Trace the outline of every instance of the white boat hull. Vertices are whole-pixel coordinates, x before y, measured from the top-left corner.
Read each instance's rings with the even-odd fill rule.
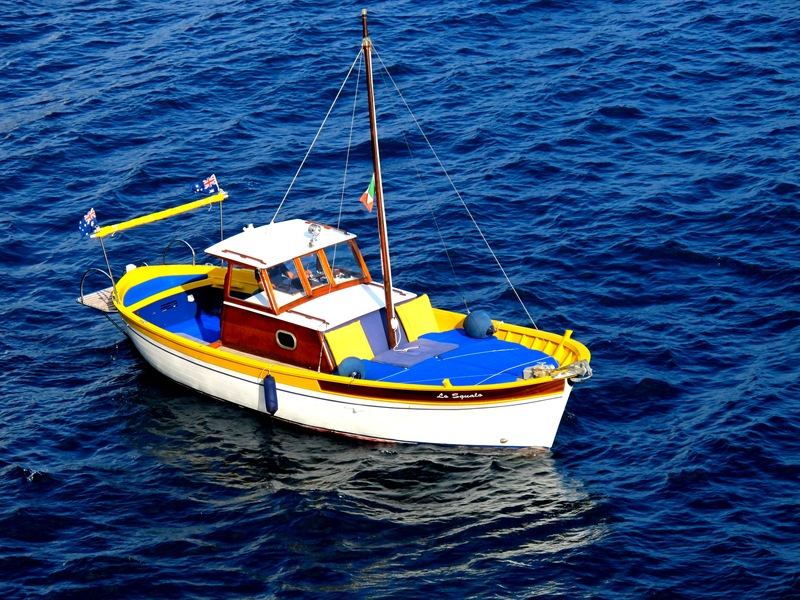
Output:
[[[426,402],[387,400],[353,397],[295,386],[279,380],[277,384],[278,408],[274,415],[277,419],[293,424],[333,433],[384,442],[420,443],[506,447],[552,447],[572,386],[566,382],[556,392],[529,398],[487,402],[461,401],[457,392],[443,388],[440,395],[453,401]],[[267,362],[261,376],[249,376],[237,370],[234,361],[227,365],[224,360],[208,361],[207,357],[188,346],[184,349],[162,343],[146,332],[128,324],[129,337],[144,359],[155,369],[170,379],[200,393],[267,414],[263,379],[269,372]]]

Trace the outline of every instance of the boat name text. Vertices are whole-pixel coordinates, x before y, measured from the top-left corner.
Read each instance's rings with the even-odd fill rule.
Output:
[[[438,394],[437,399],[453,399],[462,400],[467,399],[482,398],[483,394],[480,393],[462,394],[455,392],[451,392],[450,394],[440,393]]]

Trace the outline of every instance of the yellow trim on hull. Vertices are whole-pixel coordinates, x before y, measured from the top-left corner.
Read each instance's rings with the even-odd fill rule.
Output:
[[[541,351],[555,358],[561,367],[580,360],[591,360],[591,354],[587,347],[578,341],[571,338],[572,331],[568,330],[562,335],[493,320],[493,323],[497,329],[495,336],[499,339],[520,344],[528,348]],[[433,311],[441,331],[462,327],[466,315],[433,307]]]
[[[262,379],[270,372],[279,383],[316,393],[352,398],[359,401],[430,406],[463,406],[512,404],[552,395],[546,384],[538,394],[536,386],[553,382],[552,377],[478,386],[428,385],[361,380],[313,371],[272,362],[267,359],[254,358],[196,341],[156,326],[135,314],[140,307],[179,291],[211,284],[221,287],[224,280],[225,268],[212,266],[166,265],[136,269],[128,273],[119,281],[114,303],[124,321],[141,335],[178,353],[214,367],[222,368],[247,377]],[[498,338],[516,341],[530,348],[554,351],[557,347],[562,357],[557,357],[561,366],[582,359],[589,360],[591,354],[584,345],[569,337],[570,332],[564,336],[514,325],[496,322]],[[208,274],[209,279],[171,288],[126,307],[123,303],[126,292],[135,286],[160,275]],[[466,315],[434,308],[436,319],[443,327],[452,328],[462,323]],[[525,395],[493,399],[458,401],[459,394],[467,398],[477,392],[487,394],[509,392],[518,389]],[[449,397],[440,400],[403,398],[399,399],[382,397],[381,391],[400,393],[434,395],[445,394]],[[321,381],[345,386],[352,394],[321,388]]]
[[[436,386],[413,384],[401,384],[376,381],[352,380],[347,377],[325,374],[271,362],[265,359],[251,359],[223,348],[215,348],[154,326],[138,317],[127,314],[127,308],[120,311],[126,323],[141,335],[178,353],[214,367],[222,368],[244,376],[262,379],[269,373],[281,384],[303,389],[311,393],[321,393],[350,398],[360,401],[369,401],[398,405],[467,407],[510,404],[527,401],[554,394],[552,390],[543,390],[537,394],[536,385],[553,382],[551,377],[483,386]],[[524,395],[509,398],[460,401],[453,398],[462,395],[466,398],[478,392],[485,394],[514,390],[516,388],[527,388]],[[401,392],[433,395],[446,394],[447,398],[440,399],[386,398],[380,394],[382,390],[388,392]],[[341,393],[331,390],[322,390],[320,382],[344,383],[352,393]]]

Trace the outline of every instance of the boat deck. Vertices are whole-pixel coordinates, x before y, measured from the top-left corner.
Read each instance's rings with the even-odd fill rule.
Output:
[[[371,360],[362,360],[366,371],[365,379],[395,383],[427,385],[445,385],[445,379],[452,386],[469,386],[507,383],[522,379],[524,368],[540,364],[557,367],[557,361],[546,353],[492,337],[481,339],[470,338],[462,328],[426,334],[416,341],[403,344],[400,348],[382,353]],[[198,316],[169,325],[168,330],[199,342],[210,344],[218,342],[220,337],[220,318],[200,310]]]
[[[326,332],[325,337],[339,363],[347,357],[371,357],[367,360],[362,358],[364,379],[390,383],[444,386],[474,386],[510,383],[524,378],[523,370],[538,365],[558,367],[558,361],[545,352],[492,336],[482,339],[470,338],[462,327],[439,332],[433,325],[420,331],[408,330],[409,319],[401,330],[403,342],[396,348],[388,348],[383,332],[381,311],[371,311],[355,323]],[[160,299],[137,310],[137,315],[173,333],[197,342],[219,348],[221,335],[220,316],[222,305],[222,290],[209,286],[201,286]],[[125,296],[126,305],[131,294],[137,302],[145,291],[149,293],[178,282],[184,283],[185,276],[148,282],[143,291],[136,287]],[[412,310],[412,302],[430,311],[426,296],[417,298],[397,309]],[[350,344],[358,336],[349,330],[355,327],[365,339],[364,345]],[[251,355],[260,360],[266,360],[265,356]]]

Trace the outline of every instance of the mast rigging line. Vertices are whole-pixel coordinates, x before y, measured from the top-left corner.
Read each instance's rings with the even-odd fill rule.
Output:
[[[455,194],[501,272],[525,313],[535,329],[538,329],[537,325],[507,273],[476,220],[431,143],[379,53],[373,42],[370,40],[371,49],[376,56],[382,68],[382,74],[386,75],[400,98],[405,108],[431,152],[434,158],[450,184]],[[270,222],[274,223],[297,179],[321,134],[355,67],[366,54],[363,46],[357,54],[344,79],[316,134],[315,135]],[[340,201],[340,217],[345,193],[344,188],[346,180],[343,184],[342,197]],[[348,146],[347,164],[349,164],[350,139]],[[352,138],[352,123],[351,125],[351,140]],[[360,80],[360,68],[358,72]]]
[[[341,223],[346,193],[347,176],[349,171],[350,157],[353,135],[355,128],[356,113],[361,75],[361,70],[363,63],[364,54],[363,48],[356,58],[358,66],[357,75],[352,108],[350,129],[348,139],[344,171],[337,224],[337,228],[341,229]],[[334,246],[331,268],[335,269],[337,258],[338,247]],[[329,289],[333,287],[333,280],[328,285]],[[349,79],[350,73],[347,74]]]
[[[331,105],[303,159],[272,218],[270,224],[274,223],[291,190],[316,143],[341,94],[351,75],[355,66],[363,54],[363,49],[361,49],[354,60]]]
[[[519,294],[499,260],[463,198],[457,188],[436,152],[393,78],[373,43],[372,48],[380,63],[384,72],[388,77],[402,101],[411,118],[431,151],[437,163],[446,177],[467,214],[496,263],[534,328],[538,329],[533,318],[521,298]]]
[[[405,127],[401,127],[400,132],[403,138],[417,177],[418,182],[421,187],[433,223],[436,229],[438,237],[448,263],[453,279],[465,308],[467,313],[471,312],[464,290],[457,273],[448,247],[434,209],[433,203],[427,191],[427,187],[423,178],[415,155],[408,137],[407,132]],[[379,71],[382,77],[382,85],[389,87],[386,81],[386,76],[389,72],[381,62],[383,68]],[[393,95],[388,97],[395,112],[399,112],[399,108]]]
[[[350,153],[352,145],[353,134],[355,127],[356,112],[361,74],[361,69],[363,62],[363,48],[357,57],[358,67],[353,103],[353,109],[351,115],[351,122],[346,153],[344,175],[342,185],[342,190],[340,200],[339,213],[337,223],[337,228],[341,228],[341,222],[346,192],[346,188],[347,176],[349,168]]]

